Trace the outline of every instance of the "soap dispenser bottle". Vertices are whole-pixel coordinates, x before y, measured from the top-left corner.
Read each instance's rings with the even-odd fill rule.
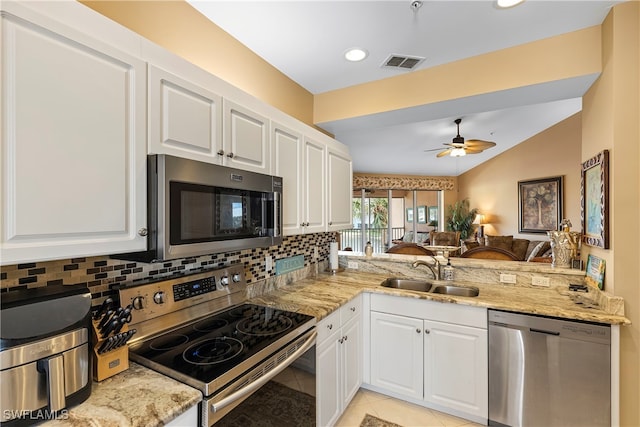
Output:
[[[447,264],[444,268],[444,274],[443,272],[444,280],[450,281],[454,280],[454,269],[451,264],[449,259],[448,258],[447,263]]]
[[[366,244],[365,249],[365,256],[368,258],[372,256],[373,252],[372,244],[369,240]]]

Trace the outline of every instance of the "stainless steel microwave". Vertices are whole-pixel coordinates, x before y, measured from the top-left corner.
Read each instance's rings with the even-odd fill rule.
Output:
[[[142,253],[124,254],[116,257],[149,262],[190,257],[251,248],[272,246],[282,243],[282,178],[166,155],[150,155],[147,162],[148,184],[148,250]]]

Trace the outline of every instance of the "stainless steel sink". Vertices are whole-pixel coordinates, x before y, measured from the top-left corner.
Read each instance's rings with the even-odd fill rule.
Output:
[[[401,278],[388,278],[380,284],[385,287],[401,289],[427,292],[431,289],[432,285],[430,282],[424,280]]]
[[[438,285],[429,291],[432,293],[451,295],[458,296],[475,297],[479,295],[479,290],[477,287],[473,287],[450,285]]]

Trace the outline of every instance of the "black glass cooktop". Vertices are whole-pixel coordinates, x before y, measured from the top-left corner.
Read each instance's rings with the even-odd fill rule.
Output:
[[[311,316],[250,304],[244,304],[216,314],[175,330],[130,347],[130,351],[135,355],[134,360],[141,362],[148,361],[206,383],[210,382],[239,364],[247,360],[287,335],[301,333],[296,331],[315,318]]]

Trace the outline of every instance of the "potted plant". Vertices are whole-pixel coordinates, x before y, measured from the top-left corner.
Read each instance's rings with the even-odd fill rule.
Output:
[[[447,208],[448,213],[446,221],[448,231],[459,231],[461,240],[466,240],[469,236],[472,229],[472,224],[478,211],[478,208],[469,209],[469,199],[463,199],[465,200],[458,201],[453,205],[449,205]]]

